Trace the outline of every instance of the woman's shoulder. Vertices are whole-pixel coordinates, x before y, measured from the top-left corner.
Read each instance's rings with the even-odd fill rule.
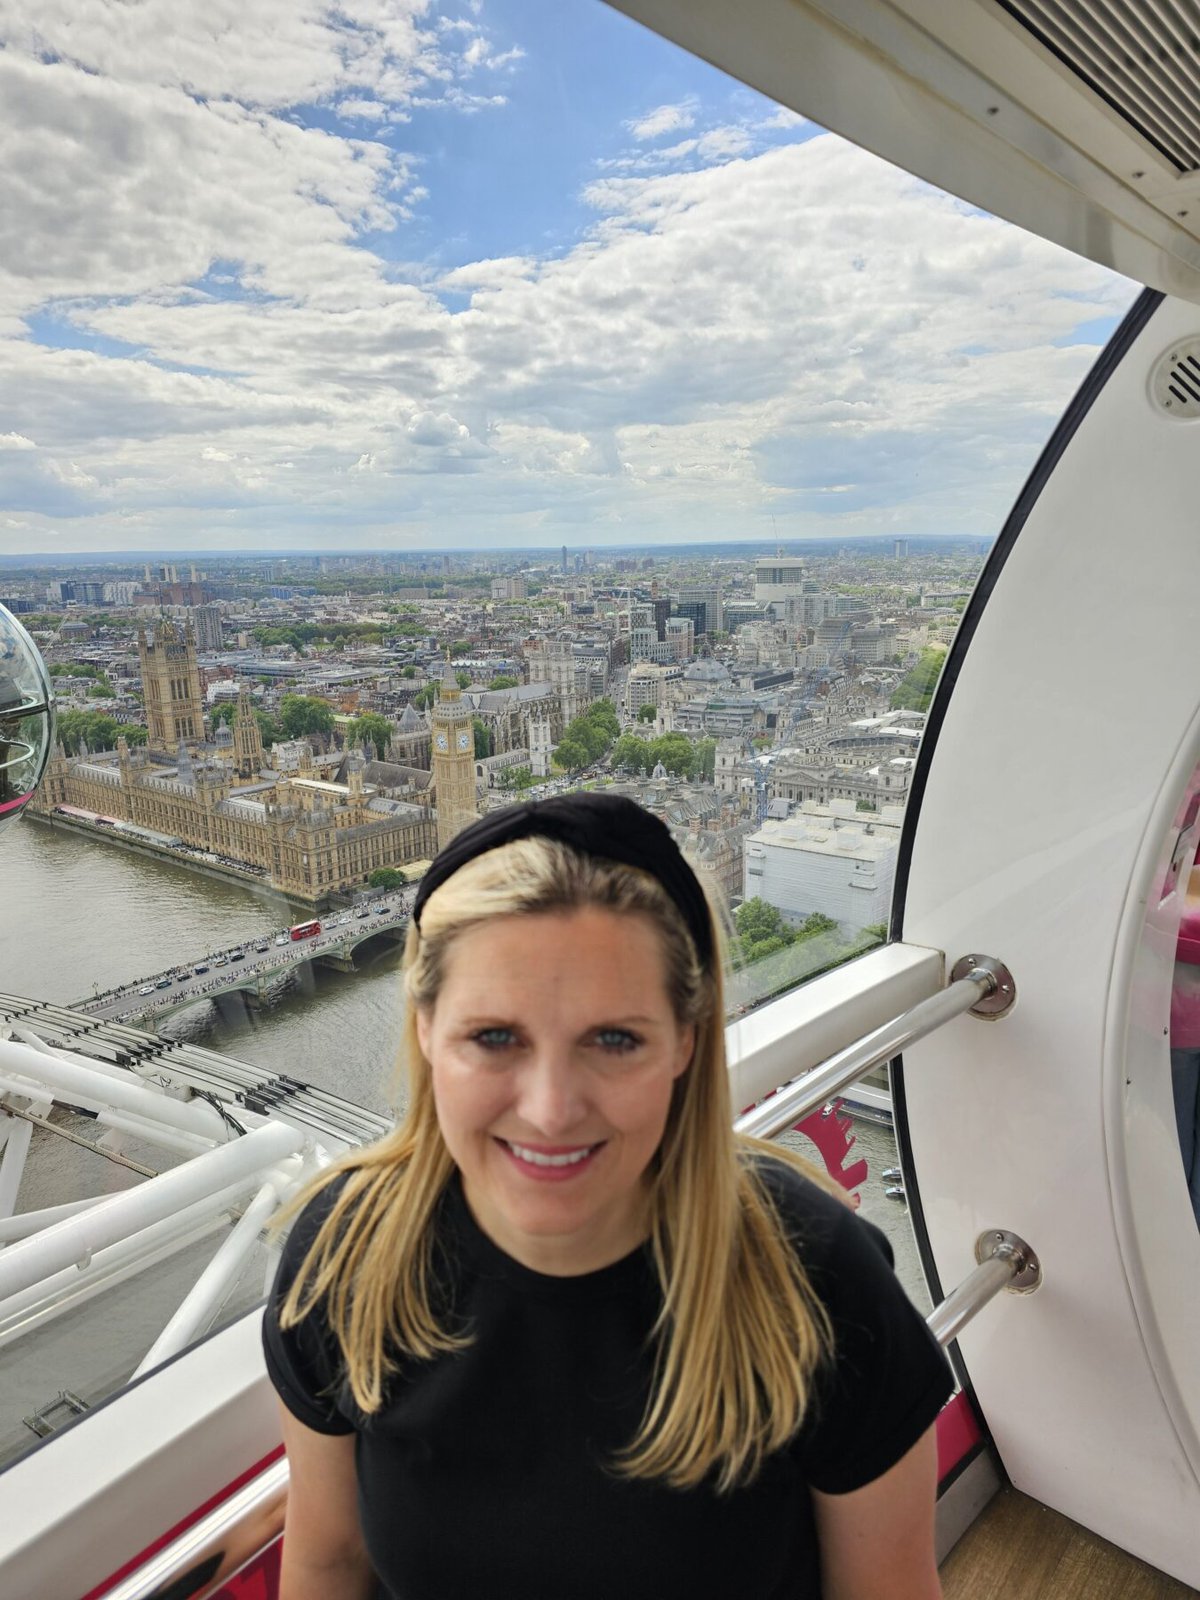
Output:
[[[876,1226],[857,1216],[849,1201],[833,1193],[784,1156],[756,1149],[748,1153],[748,1163],[770,1200],[782,1226],[802,1254],[808,1271],[830,1270],[836,1263],[861,1258],[864,1252],[869,1263],[878,1257],[889,1270],[893,1264],[893,1254],[886,1236]]]

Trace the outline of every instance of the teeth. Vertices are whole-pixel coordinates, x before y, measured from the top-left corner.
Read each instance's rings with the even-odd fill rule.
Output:
[[[537,1166],[560,1167],[576,1165],[589,1155],[595,1147],[586,1147],[577,1151],[561,1155],[549,1155],[520,1146],[509,1141],[505,1141],[509,1149],[521,1160]]]

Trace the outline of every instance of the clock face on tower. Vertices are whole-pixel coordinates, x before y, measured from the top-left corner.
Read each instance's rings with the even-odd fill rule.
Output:
[[[473,741],[471,733],[464,728],[457,733],[457,747],[460,752],[464,752],[471,748]]]
[[[445,731],[439,731],[435,737],[435,746],[438,751],[445,752],[448,750],[448,737]]]

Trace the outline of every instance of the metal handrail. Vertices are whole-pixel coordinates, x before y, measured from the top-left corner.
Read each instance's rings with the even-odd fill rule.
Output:
[[[1024,1240],[1012,1232],[993,1230],[980,1235],[975,1250],[978,1266],[933,1311],[927,1319],[927,1325],[941,1346],[947,1346],[1000,1290],[1029,1294],[1041,1284],[1041,1268],[1036,1254]]]
[[[801,1120],[876,1067],[895,1058],[908,1045],[934,1031],[944,1023],[969,1010],[997,991],[997,975],[978,965],[934,995],[840,1051],[735,1119],[734,1130],[769,1140]]]

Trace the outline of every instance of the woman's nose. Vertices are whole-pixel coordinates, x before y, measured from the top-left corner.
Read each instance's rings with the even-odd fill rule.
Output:
[[[551,1138],[560,1136],[582,1121],[586,1108],[579,1072],[556,1050],[537,1053],[526,1065],[520,1079],[518,1113],[530,1129]]]

